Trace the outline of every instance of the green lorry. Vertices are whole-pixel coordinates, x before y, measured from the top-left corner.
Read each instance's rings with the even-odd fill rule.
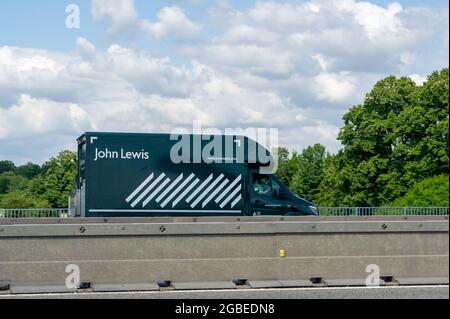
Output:
[[[310,215],[317,215],[317,208],[313,203],[292,194],[269,170],[274,161],[268,150],[248,137],[234,135],[157,134],[133,133],[85,132],[78,140],[78,167],[75,215],[85,217],[195,216]]]

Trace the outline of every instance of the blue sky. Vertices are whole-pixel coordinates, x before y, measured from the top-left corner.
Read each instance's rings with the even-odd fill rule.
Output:
[[[0,44],[5,45],[51,49],[68,51],[73,50],[76,38],[80,36],[87,37],[101,48],[106,48],[112,39],[105,34],[109,24],[105,21],[99,22],[94,20],[91,14],[91,0],[65,1],[43,0],[39,1],[23,0],[2,2],[0,10]],[[176,5],[183,9],[189,17],[195,20],[201,20],[206,18],[209,7],[216,5],[219,1],[182,1],[154,0],[150,1],[135,0],[136,9],[143,18],[154,19],[157,12],[163,7]],[[78,30],[70,30],[65,27],[65,7],[71,3],[76,4],[80,7],[82,28]],[[441,8],[448,11],[448,0],[404,0],[406,1],[396,1],[404,6],[420,6],[430,8]],[[254,5],[255,1],[235,1],[225,1],[233,8],[244,11]],[[150,39],[139,37],[139,44],[143,47],[151,47],[155,45],[160,45],[159,41],[154,45]],[[377,0],[370,2],[384,7],[393,1],[388,0]],[[289,3],[300,4],[308,1],[291,1]]]
[[[204,125],[222,129],[226,127],[277,127],[280,131],[280,144],[298,150],[310,144],[321,143],[334,153],[341,147],[336,138],[345,110],[360,102],[376,81],[388,75],[409,76],[420,85],[429,73],[448,66],[448,1],[436,0],[391,1],[387,0],[237,1],[226,0],[150,1],[136,0],[2,1],[0,8],[0,159],[9,159],[22,163],[28,161],[42,162],[64,148],[74,149],[74,139],[85,130],[142,131],[169,131],[176,127],[190,127],[193,120],[201,120]],[[69,29],[65,27],[66,6],[72,3],[80,7],[81,29]]]
[[[4,44],[16,46],[31,47],[61,50],[72,50],[77,37],[81,36],[88,37],[100,47],[106,47],[111,40],[106,34],[108,23],[95,21],[91,14],[91,0],[65,1],[44,0],[40,1],[20,1],[6,1],[1,5],[0,18],[0,41]],[[157,12],[164,7],[175,5],[183,9],[190,18],[196,20],[204,18],[210,5],[215,3],[206,1],[197,3],[189,1],[150,1],[136,0],[135,5],[136,9],[143,18],[154,19]],[[76,31],[65,28],[65,7],[72,3],[80,6],[82,28]],[[245,9],[252,5],[252,2],[238,1],[228,1],[234,8]],[[140,38],[140,45],[147,47],[152,41]]]

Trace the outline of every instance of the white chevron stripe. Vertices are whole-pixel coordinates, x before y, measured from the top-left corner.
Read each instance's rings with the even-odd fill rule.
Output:
[[[241,185],[240,185],[226,198],[220,205],[221,208],[225,207],[225,206],[241,189]]]
[[[131,193],[129,197],[126,198],[126,201],[127,203],[131,201],[145,186],[149,183],[152,178],[153,180],[154,175],[152,172],[146,179]]]
[[[202,189],[212,180],[213,176],[213,174],[211,174],[194,192],[187,198],[186,202],[189,203],[201,190]]]
[[[188,186],[185,191],[181,194],[180,195],[172,204],[172,208],[174,208],[188,193],[193,187],[201,181],[198,178],[192,182],[191,185]]]
[[[183,173],[182,173],[165,189],[163,193],[159,194],[161,195],[157,197],[156,202],[158,202],[158,203],[174,188],[183,178]]]
[[[152,189],[165,177],[165,174],[163,173],[153,182],[144,190],[141,194],[130,206],[134,208]]]
[[[224,176],[224,174],[222,174],[218,176],[214,182],[210,185],[208,187],[191,205],[192,209],[193,208],[209,193],[220,181]]]
[[[231,207],[232,209],[240,200],[241,202],[242,196],[240,193],[239,196],[232,202]]]
[[[170,201],[171,200],[188,184],[191,179],[195,177],[195,176],[196,175],[192,174],[185,180],[184,180],[182,184],[178,186],[178,188],[168,196],[166,200],[161,204],[161,207],[164,208]]]
[[[168,178],[154,191],[153,191],[151,195],[144,201],[142,206],[143,208],[159,193],[170,181],[170,179]]]
[[[242,176],[240,175],[222,192],[222,194],[217,197],[215,201],[217,203],[219,203],[225,195],[229,193],[233,188],[235,186],[236,186],[239,181],[241,181]]]
[[[221,189],[222,189],[228,184],[229,180],[227,178],[225,181],[224,180],[220,186],[212,193],[211,194],[202,204],[202,208],[204,208],[218,193]]]

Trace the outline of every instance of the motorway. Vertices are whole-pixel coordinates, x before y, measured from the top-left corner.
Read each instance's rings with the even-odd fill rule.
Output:
[[[319,288],[294,288],[272,289],[249,289],[227,290],[208,290],[174,291],[140,292],[95,293],[93,292],[81,293],[18,295],[0,295],[0,300],[3,299],[449,299],[449,285],[443,285],[441,286],[414,286],[380,287],[353,287],[331,288],[327,287]]]

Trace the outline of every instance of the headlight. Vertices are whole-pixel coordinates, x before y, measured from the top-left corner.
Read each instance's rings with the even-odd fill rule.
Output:
[[[318,216],[318,211],[316,206],[309,206],[310,210],[312,211],[315,216]]]

